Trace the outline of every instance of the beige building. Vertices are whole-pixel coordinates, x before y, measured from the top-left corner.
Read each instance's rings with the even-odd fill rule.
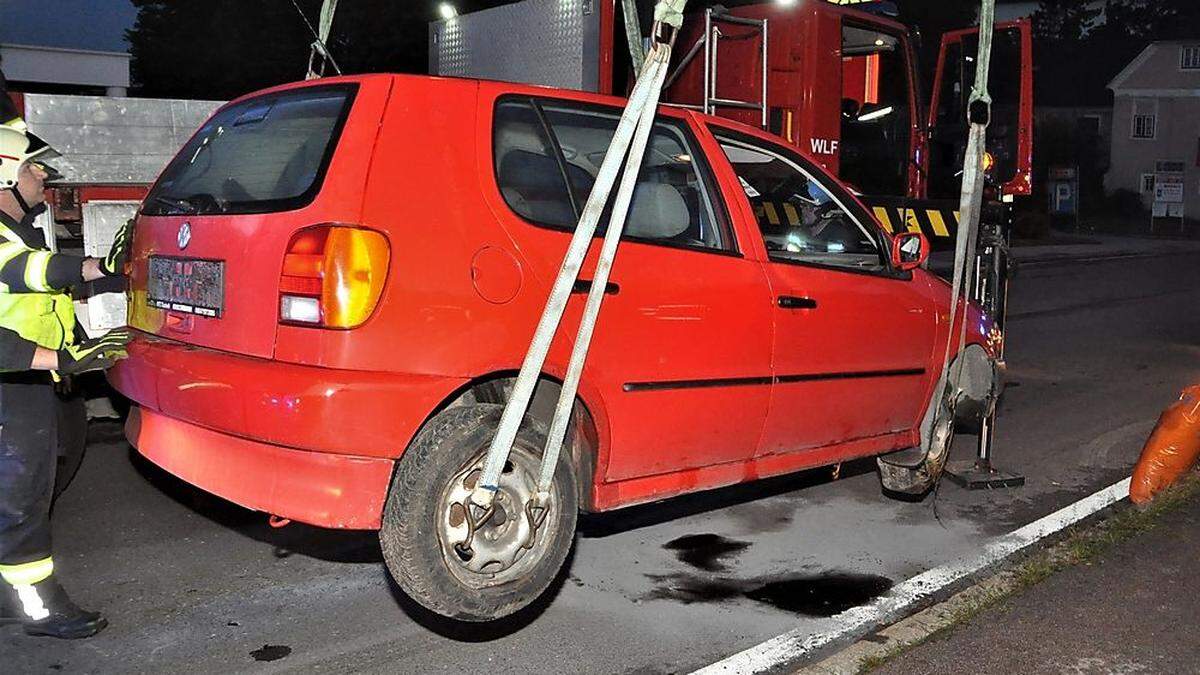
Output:
[[[1184,202],[1187,217],[1200,220],[1200,37],[1193,41],[1168,41],[1152,43],[1108,84],[1115,96],[1112,126],[1111,167],[1105,178],[1106,190],[1126,189],[1141,193],[1145,204],[1149,206],[1154,201],[1156,168],[1182,169]]]

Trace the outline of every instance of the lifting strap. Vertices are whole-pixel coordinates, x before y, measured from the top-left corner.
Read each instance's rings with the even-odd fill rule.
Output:
[[[571,241],[485,459],[482,475],[465,506],[490,510],[502,470],[506,463],[571,293],[618,175],[622,177],[564,381],[543,453],[537,493],[527,508],[540,509],[543,515],[574,404],[577,389],[614,258],[626,220],[657,110],[663,84],[669,67],[674,39],[682,23],[682,13],[687,0],[660,0],[655,12],[654,41],[617,128]]]
[[[948,395],[951,403],[949,410],[937,406],[938,414],[953,414],[953,403],[956,399],[962,376],[964,359],[959,359],[954,374],[948,373],[952,359],[965,348],[967,329],[968,303],[965,298],[969,280],[973,278],[977,237],[981,215],[985,176],[984,155],[986,148],[986,134],[990,119],[991,99],[988,86],[994,28],[995,0],[981,0],[979,47],[976,63],[976,77],[967,108],[969,127],[968,144],[965,154],[960,203],[960,222],[956,240],[951,302],[946,347],[938,385],[934,390],[934,397]],[[937,415],[932,415],[924,421],[928,428],[922,428],[922,441],[928,443],[932,438],[931,430],[936,427]],[[953,329],[961,314],[961,321],[956,335]]]
[[[323,77],[326,64],[331,65],[337,74],[341,75],[342,71],[328,50],[327,45],[332,23],[336,10],[338,0],[323,0],[318,26],[315,30],[295,0],[291,0],[293,5],[314,38],[310,52],[306,80],[316,79]]]
[[[640,73],[643,68],[645,60],[645,53],[641,31],[640,20],[635,0],[622,0],[622,9],[626,34],[626,38],[630,54],[633,71]]]

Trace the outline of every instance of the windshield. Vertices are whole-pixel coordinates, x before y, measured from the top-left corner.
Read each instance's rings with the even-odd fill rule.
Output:
[[[215,114],[188,143],[165,170],[144,203],[143,212],[148,215],[241,214],[291,210],[309,204],[318,192],[353,98],[354,86],[337,85],[326,87],[311,87],[258,97],[229,106]]]

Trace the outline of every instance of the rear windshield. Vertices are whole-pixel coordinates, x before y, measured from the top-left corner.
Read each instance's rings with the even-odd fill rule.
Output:
[[[143,213],[150,215],[260,213],[295,209],[307,205],[317,195],[356,91],[352,84],[298,89],[253,98],[225,108],[208,121],[166,168],[144,203]]]

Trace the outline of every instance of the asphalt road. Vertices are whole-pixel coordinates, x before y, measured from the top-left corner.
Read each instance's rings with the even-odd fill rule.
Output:
[[[83,470],[56,513],[56,558],[61,575],[80,603],[107,611],[111,627],[95,639],[69,644],[25,637],[12,627],[0,631],[0,670],[7,672],[265,672],[296,671],[430,673],[486,668],[488,672],[660,673],[689,671],[825,615],[867,600],[899,581],[978,547],[980,542],[1046,514],[1126,475],[1158,414],[1186,384],[1200,381],[1200,318],[1195,297],[1200,284],[1200,254],[1028,266],[1014,283],[1009,341],[1010,380],[997,430],[997,464],[1028,476],[1027,486],[1010,491],[966,492],[946,483],[935,497],[913,504],[881,496],[872,462],[844,466],[838,481],[825,469],[586,519],[566,581],[545,611],[499,631],[458,630],[412,608],[390,584],[371,534],[329,532],[298,525],[275,531],[258,515],[193,490],[131,454],[115,424],[96,424]],[[965,458],[974,448],[965,441],[954,451]]]

